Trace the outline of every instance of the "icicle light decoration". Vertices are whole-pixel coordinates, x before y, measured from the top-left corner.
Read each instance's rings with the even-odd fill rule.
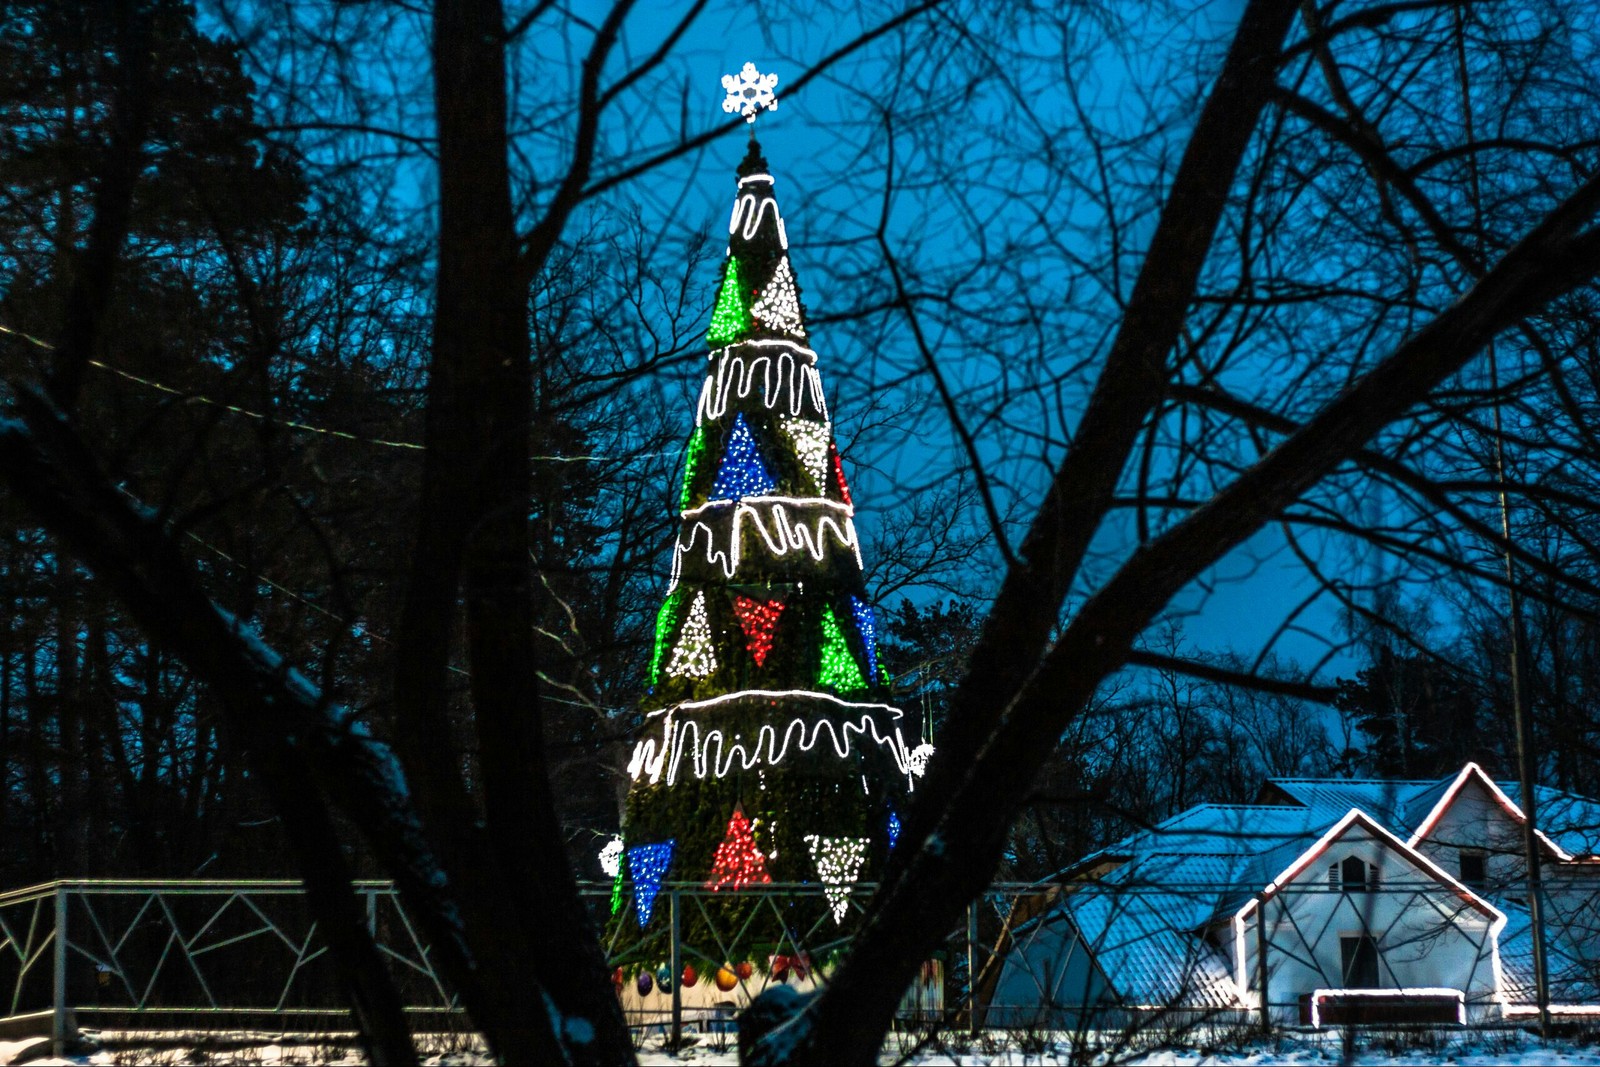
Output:
[[[766,868],[764,856],[755,843],[753,826],[740,809],[736,807],[729,821],[724,839],[714,855],[710,879],[706,882],[706,888],[716,891],[726,887],[737,890],[749,884],[770,883],[772,879]]]
[[[829,423],[795,417],[784,417],[781,421],[782,427],[792,441],[795,451],[812,480],[813,489],[819,494],[825,493],[831,431]]]
[[[707,609],[705,591],[697,593],[689,611],[679,642],[674,650],[672,659],[667,668],[667,673],[674,678],[684,677],[703,678],[713,673],[717,667]]]
[[[670,866],[675,846],[675,838],[665,842],[636,846],[626,850],[628,867],[633,883],[635,905],[641,929],[649,923],[655,901],[666,873]]]
[[[822,642],[818,684],[842,692],[854,691],[866,688],[866,684],[857,662],[850,649],[831,606],[825,608],[822,618]]]
[[[784,256],[780,261],[772,277],[759,299],[751,309],[752,317],[768,330],[790,334],[802,338],[807,336],[802,322],[796,282],[788,257]]]
[[[712,492],[712,500],[736,500],[748,497],[769,495],[775,490],[776,484],[763,462],[752,431],[744,415],[739,413],[730,434]]]
[[[850,890],[856,882],[865,861],[870,842],[868,838],[824,837],[808,834],[804,839],[807,843],[835,920],[841,924],[848,909]]]

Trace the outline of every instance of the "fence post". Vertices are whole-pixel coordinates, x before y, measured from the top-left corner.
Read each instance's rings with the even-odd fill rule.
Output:
[[[672,889],[669,898],[670,942],[669,963],[671,986],[671,1021],[668,1048],[674,1050],[680,1047],[682,1040],[682,971],[680,890]]]
[[[57,882],[55,889],[55,909],[51,1038],[53,1055],[57,1057],[65,1057],[70,1035],[67,974],[68,952],[68,913],[65,883]]]
[[[967,911],[967,1007],[969,1036],[977,1037],[980,1028],[977,1013],[978,947],[978,905],[975,899],[969,903]]]

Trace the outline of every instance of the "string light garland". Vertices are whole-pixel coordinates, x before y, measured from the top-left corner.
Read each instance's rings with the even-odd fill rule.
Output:
[[[650,672],[651,688],[658,684],[661,664],[675,622],[677,605],[681,598],[681,591],[672,588],[664,599],[657,616]]]
[[[902,825],[897,813],[892,808],[888,814],[887,827],[887,835],[889,847],[893,851],[902,830]]]
[[[730,773],[779,765],[793,750],[808,754],[825,739],[838,758],[845,759],[868,742],[888,751],[899,772],[913,779],[909,750],[897,723],[904,713],[888,705],[851,703],[829,695],[806,690],[772,691],[753,690],[734,693],[704,701],[684,702],[664,713],[651,713],[651,718],[660,717],[660,735],[637,740],[627,770],[634,781],[677,783],[685,755],[690,756],[692,772],[697,779],[721,778]],[[693,709],[753,698],[776,698],[790,706],[801,704],[825,705],[832,702],[847,710],[843,715],[820,708],[804,718],[797,716],[781,727],[772,723],[763,724],[750,739],[717,726],[703,728],[695,719],[676,717]]]
[[[842,502],[853,507],[853,502],[842,467],[842,461],[837,451],[834,449],[832,457],[833,471]]]
[[[734,611],[746,636],[747,647],[757,667],[764,666],[765,661],[772,648],[776,626],[784,607],[782,600],[761,600],[736,594],[733,599]]]
[[[764,328],[805,338],[806,334],[802,319],[796,281],[788,256],[783,256],[760,297],[751,309],[751,315]]]
[[[669,588],[675,588],[682,574],[684,558],[696,555],[696,546],[704,541],[703,553],[708,567],[720,569],[724,578],[734,579],[743,560],[744,526],[748,523],[760,538],[760,544],[772,558],[781,558],[793,552],[806,552],[816,564],[823,564],[831,551],[844,550],[852,554],[858,570],[862,568],[859,541],[849,506],[818,498],[762,497],[735,502],[719,501],[683,513],[686,521],[675,546]],[[730,507],[734,509],[725,544],[719,544],[719,533],[708,521],[693,521],[711,507]],[[800,513],[792,520],[789,508]]]
[[[712,500],[721,501],[763,496],[772,493],[776,487],[776,483],[763,462],[753,432],[741,412],[735,419],[712,491]]]
[[[706,596],[703,590],[698,592],[689,610],[678,645],[674,650],[672,659],[667,668],[667,673],[673,677],[703,678],[713,674],[717,666],[707,608]]]
[[[812,486],[819,495],[825,493],[825,480],[827,475],[831,427],[828,423],[796,417],[783,417],[780,421],[796,452],[812,481]]]
[[[756,340],[725,350],[703,384],[696,412],[697,423],[722,418],[727,412],[730,399],[747,399],[758,381],[762,387],[761,397],[765,408],[799,416],[810,407],[823,419],[828,418],[818,370],[814,367],[815,353],[787,340],[771,341]]]
[[[871,605],[861,598],[851,596],[850,601],[852,610],[864,647],[871,676],[877,679],[878,671],[875,618]]]
[[[871,839],[865,838],[807,835],[804,839],[808,846],[837,925],[841,924],[848,909],[850,890],[856,882],[867,855]]]
[[[824,610],[821,623],[822,643],[817,684],[841,692],[865,689],[866,685],[858,664],[850,649],[831,606],[827,606]]]
[[[674,838],[664,842],[636,846],[626,849],[628,869],[632,879],[636,912],[641,928],[648,925],[661,884],[671,863],[676,843]]]
[[[706,446],[704,425],[697,425],[689,443],[685,460],[679,507],[681,511],[690,507],[693,482]]]
[[[753,825],[744,815],[741,809],[736,807],[729,821],[723,842],[719,845],[713,858],[711,876],[704,886],[716,892],[724,888],[737,890],[747,885],[771,883],[772,879],[766,868],[765,859],[755,842]]]
[[[715,348],[733,343],[749,331],[752,323],[748,306],[748,297],[741,279],[740,265],[737,257],[730,255],[727,260],[723,279],[712,314],[707,336],[708,345]]]

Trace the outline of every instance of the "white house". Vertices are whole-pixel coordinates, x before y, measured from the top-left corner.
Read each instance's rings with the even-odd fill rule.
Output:
[[[1438,781],[1272,779],[1264,785],[1254,805],[1201,805],[1086,858],[1014,906],[995,959],[979,977],[979,999],[989,1025],[1121,1025],[1142,1014],[1257,1017],[1265,1005],[1275,1022],[1468,1022],[1526,1015],[1536,1012],[1522,814],[1510,787],[1470,764],[1457,774]],[[1537,792],[1551,1010],[1559,1015],[1600,1014],[1600,803],[1542,787]]]

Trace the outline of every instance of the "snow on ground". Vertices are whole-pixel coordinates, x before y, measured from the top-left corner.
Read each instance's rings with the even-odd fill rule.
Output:
[[[1600,1067],[1600,1033],[1548,1040],[1517,1031],[1471,1033],[1360,1034],[1349,1048],[1338,1033],[1294,1034],[1211,1049],[1172,1048],[1087,1054],[1068,1038],[1017,1037],[991,1034],[974,1039],[947,1033],[916,1048],[908,1038],[903,1048],[892,1039],[882,1062],[917,1067],[1086,1064],[1095,1067],[1256,1067],[1272,1063],[1297,1067],[1330,1067],[1334,1064],[1479,1067],[1509,1063],[1558,1067]],[[0,1066],[22,1061],[42,1067],[147,1065],[174,1067],[259,1064],[268,1067],[359,1067],[365,1060],[347,1047],[296,1040],[286,1035],[259,1034],[257,1041],[211,1040],[145,1042],[133,1035],[106,1033],[104,1048],[62,1058],[51,1057],[40,1039],[0,1041]],[[713,1035],[675,1054],[662,1050],[659,1038],[648,1042],[639,1057],[644,1067],[732,1067],[738,1062],[731,1035]],[[458,1036],[442,1038],[423,1061],[435,1067],[476,1067],[489,1061]]]

